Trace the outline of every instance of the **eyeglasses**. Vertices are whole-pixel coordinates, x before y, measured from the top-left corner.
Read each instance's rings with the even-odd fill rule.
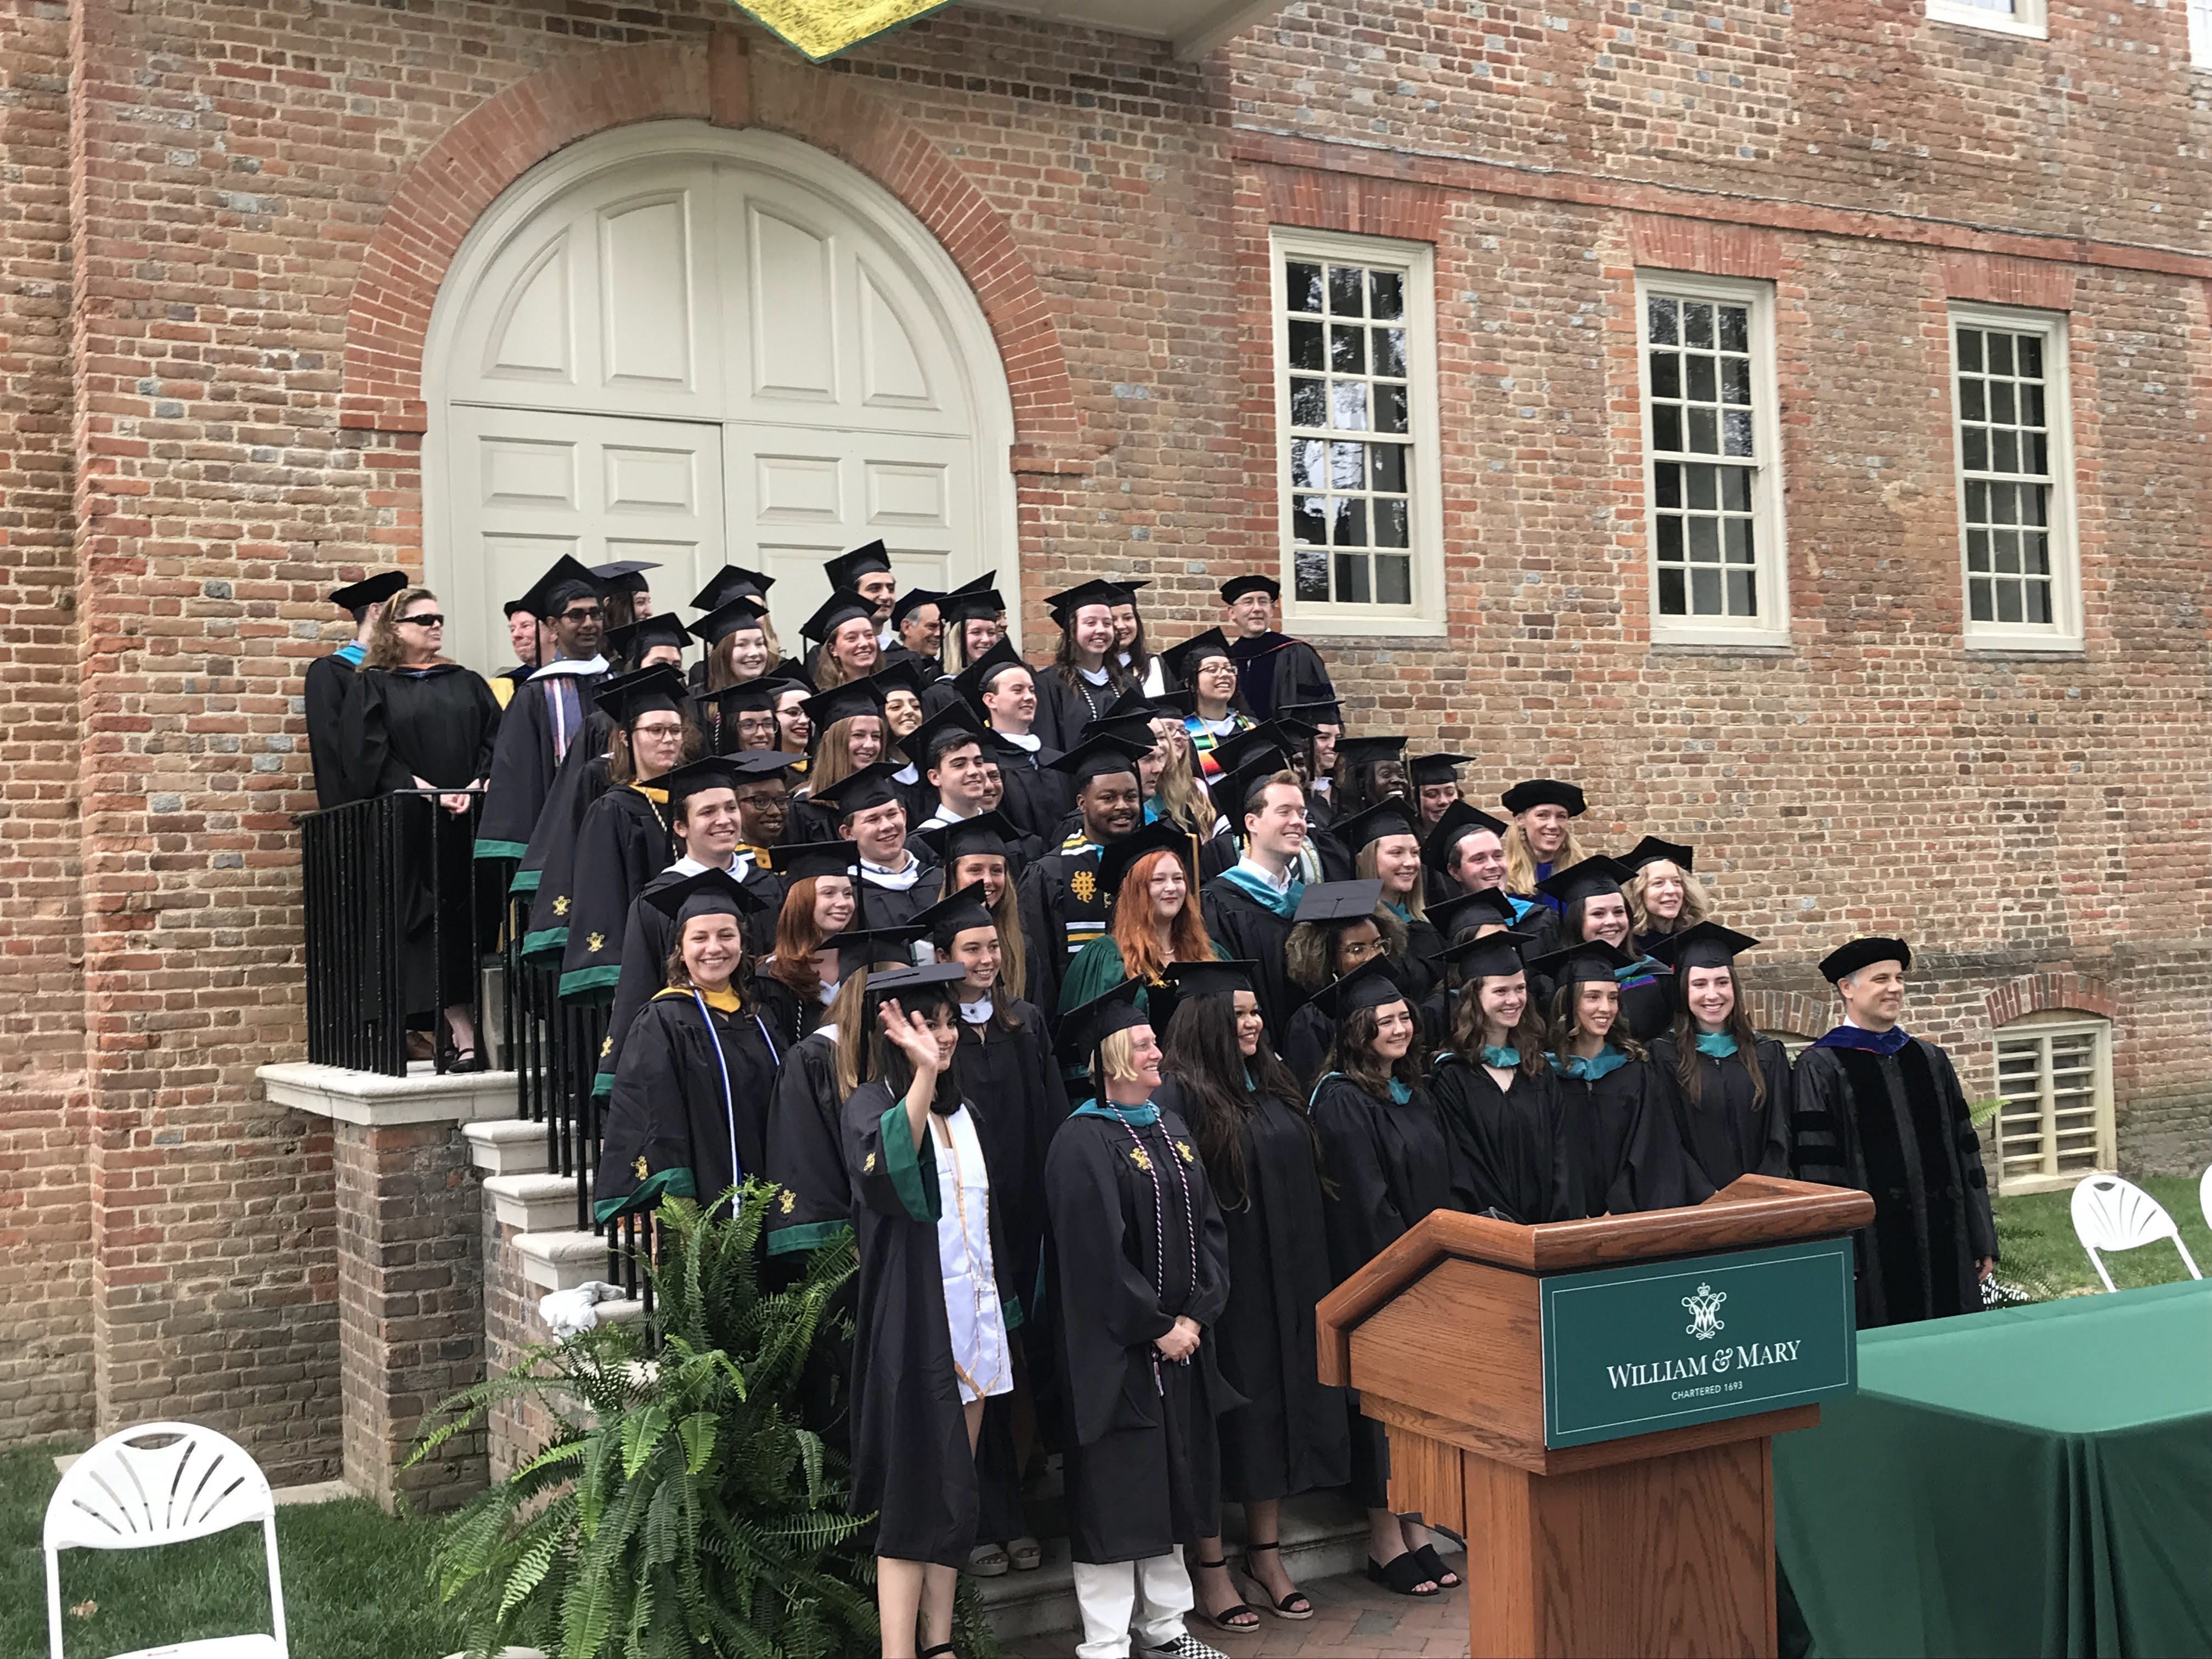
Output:
[[[425,628],[442,628],[446,620],[442,614],[434,612],[410,615],[398,619],[401,623]]]
[[[594,605],[586,607],[573,608],[564,611],[559,619],[573,623],[580,623],[603,619],[605,613],[603,607]]]
[[[636,738],[657,740],[666,740],[679,738],[685,729],[680,721],[657,723],[650,725],[641,724],[633,727],[633,735]]]

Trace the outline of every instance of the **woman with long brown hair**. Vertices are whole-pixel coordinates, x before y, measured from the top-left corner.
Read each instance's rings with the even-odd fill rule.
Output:
[[[858,906],[856,856],[851,842],[833,841],[775,848],[776,872],[787,883],[776,926],[775,949],[757,972],[763,1006],[781,1047],[789,1048],[823,1022],[823,1010],[834,996],[842,973],[838,948],[826,943],[854,926]]]
[[[1046,602],[1060,631],[1053,664],[1036,675],[1038,706],[1034,731],[1045,745],[1069,753],[1079,744],[1084,727],[1102,716],[1122,693],[1137,686],[1137,679],[1118,659],[1113,607],[1125,601],[1127,591],[1121,584],[1093,580],[1049,597]]]
[[[1652,1042],[1653,1072],[1670,1102],[1688,1157],[1717,1191],[1744,1174],[1788,1176],[1794,1099],[1791,1071],[1781,1043],[1759,1034],[1750,1018],[1736,969],[1736,957],[1759,941],[1706,921],[1661,942],[1657,952],[1673,965],[1680,1003],[1673,1030]]]
[[[778,657],[766,605],[750,597],[741,595],[690,624],[690,632],[706,645],[703,690],[709,695],[768,677]]]
[[[1013,866],[1014,845],[1021,838],[1014,825],[995,809],[987,809],[972,818],[915,832],[915,838],[928,847],[945,872],[944,890],[949,894],[970,886],[980,886],[998,931],[1001,957],[998,979],[1012,999],[1026,1000],[1026,955]]]
[[[1561,1153],[1559,1091],[1547,1057],[1546,1024],[1528,981],[1522,953],[1528,937],[1508,932],[1458,940],[1443,952],[1462,983],[1453,1011],[1448,1049],[1437,1056],[1430,1082],[1451,1143],[1453,1207],[1528,1225],[1566,1218]]]
[[[1305,999],[1291,1015],[1281,1040],[1281,1052],[1292,1073],[1309,1089],[1319,1079],[1334,1037],[1334,1023],[1319,994],[1334,982],[1354,972],[1373,957],[1400,961],[1406,948],[1406,932],[1381,905],[1379,883],[1373,880],[1310,883],[1301,890],[1284,953],[1289,979]]]
[[[804,783],[795,790],[787,818],[785,839],[798,843],[836,839],[839,815],[823,798],[826,793],[885,756],[890,748],[890,733],[881,693],[872,683],[865,679],[813,696],[803,706],[814,738]]]
[[[1247,1402],[1218,1419],[1222,1496],[1245,1509],[1244,1577],[1259,1588],[1274,1616],[1294,1621],[1312,1618],[1313,1604],[1289,1577],[1279,1556],[1281,1498],[1344,1483],[1349,1477],[1349,1421],[1342,1391],[1319,1383],[1313,1308],[1331,1287],[1319,1140],[1304,1103],[1304,1091],[1268,1043],[1249,963],[1176,963],[1167,964],[1168,989],[1155,1000],[1170,1006],[1157,1104],[1188,1125],[1215,1191],[1227,1232],[1231,1282],[1230,1299],[1211,1334],[1224,1379]],[[1189,1561],[1198,1610],[1221,1630],[1250,1631],[1261,1615],[1241,1601],[1230,1578],[1218,1526]]]
[[[1372,959],[1323,991],[1324,1010],[1335,1024],[1335,1040],[1310,1106],[1334,1190],[1324,1207],[1332,1282],[1340,1284],[1433,1210],[1451,1206],[1449,1145],[1418,1051],[1418,1018],[1380,959]],[[1356,1413],[1350,1422],[1352,1486],[1370,1527],[1367,1577],[1401,1595],[1431,1597],[1459,1580],[1438,1559],[1424,1528],[1401,1519],[1388,1506],[1389,1452],[1382,1425]]]
[[[1063,1013],[1092,1000],[1121,981],[1134,979],[1149,987],[1161,983],[1169,963],[1212,961],[1220,954],[1207,933],[1196,892],[1194,862],[1189,836],[1177,826],[1164,823],[1151,825],[1108,847],[1101,856],[1096,879],[1113,906],[1109,931],[1076,951],[1061,981],[1059,1006]]]
[[[803,636],[820,641],[818,652],[808,666],[816,690],[828,691],[866,678],[874,672],[880,664],[881,649],[872,605],[857,595],[848,592],[833,594],[802,628]]]

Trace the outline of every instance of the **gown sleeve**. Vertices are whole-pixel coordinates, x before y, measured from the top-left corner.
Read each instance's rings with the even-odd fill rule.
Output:
[[[645,820],[657,810],[633,791],[617,788],[591,805],[578,830],[570,878],[571,906],[558,993],[563,1000],[603,1001],[611,998],[620,976],[623,945],[632,898],[666,860],[657,857],[666,848],[654,845],[656,825]]]
[[[1067,960],[1064,948],[1065,933],[1056,927],[1056,920],[1050,913],[1044,863],[1039,860],[1023,871],[1017,886],[1018,911],[1023,931],[1027,999],[1042,1008],[1058,1008],[1063,965]]]
[[[672,1005],[649,1004],[641,1012],[624,1046],[602,1131],[602,1148],[593,1189],[593,1218],[602,1224],[621,1214],[651,1208],[665,1195],[699,1200],[696,1165],[675,1030],[665,1010]]]
[[[769,1111],[766,1173],[779,1187],[766,1227],[766,1249],[770,1256],[806,1250],[833,1242],[850,1231],[853,1200],[849,1179],[839,1140],[839,1115],[835,1101],[835,1054],[821,1042],[807,1041],[789,1054],[774,1088]]]
[[[358,770],[355,743],[349,732],[350,709],[362,675],[332,655],[312,662],[305,676],[303,702],[319,809],[326,810],[356,800],[368,787],[368,776]]]
[[[1998,1247],[1978,1133],[1972,1121],[1971,1110],[1948,1054],[1932,1043],[1928,1045],[1948,1115],[1964,1189],[1970,1248],[1975,1259],[1996,1258]]]
[[[1613,1214],[1696,1205],[1712,1194],[1714,1188],[1685,1146],[1678,1121],[1668,1105],[1650,1062],[1631,1062],[1623,1071],[1635,1075],[1637,1097],[1622,1164],[1608,1192],[1607,1208]]]
[[[468,678],[479,721],[477,750],[469,781],[488,781],[495,751],[498,732],[503,721],[504,708],[489,684],[480,676],[471,672]]]
[[[1324,1071],[1327,1054],[1334,1037],[1333,1024],[1319,1007],[1303,1004],[1291,1014],[1282,1042],[1280,1056],[1298,1082],[1310,1088]]]
[[[1324,1167],[1337,1189],[1324,1206],[1333,1280],[1340,1284],[1407,1231],[1407,1224],[1391,1192],[1373,1124],[1373,1111],[1354,1085],[1334,1078],[1322,1080],[1314,1097],[1310,1112],[1322,1146]]]
[[[475,852],[477,858],[521,857],[530,842],[552,782],[550,744],[544,728],[545,688],[533,681],[519,688],[493,738],[486,798]]]
[[[1850,1188],[1860,1187],[1851,1142],[1850,1106],[1847,1080],[1839,1064],[1823,1049],[1811,1047],[1800,1054],[1792,1075],[1792,1154],[1796,1177],[1805,1182]]]
[[[340,719],[340,750],[351,787],[365,796],[379,796],[412,788],[414,772],[393,750],[391,739],[387,693],[390,679],[380,670],[362,670],[354,674],[352,688],[344,697]]]
[[[1759,1044],[1759,1059],[1765,1078],[1767,1092],[1766,1135],[1753,1172],[1766,1176],[1788,1176],[1791,1165],[1791,1132],[1794,1121],[1794,1078],[1784,1050],[1779,1042],[1766,1038]]]
[[[631,902],[623,935],[621,967],[592,1092],[603,1097],[611,1092],[612,1079],[637,1012],[664,988],[668,929],[659,911],[643,902],[641,896]]]
[[[1080,1310],[1084,1321],[1115,1346],[1126,1349],[1146,1346],[1173,1328],[1173,1319],[1162,1310],[1157,1288],[1133,1259],[1115,1163],[1131,1153],[1080,1120],[1079,1127],[1056,1138],[1045,1167],[1048,1212],[1059,1261],[1063,1310]]]
[[[941,1215],[941,1198],[933,1131],[926,1128],[918,1146],[912,1133],[902,1094],[895,1098],[886,1086],[877,1082],[858,1088],[842,1107],[842,1121],[848,1180],[855,1206],[934,1226]],[[950,1074],[939,1079],[940,1088],[950,1088]]]

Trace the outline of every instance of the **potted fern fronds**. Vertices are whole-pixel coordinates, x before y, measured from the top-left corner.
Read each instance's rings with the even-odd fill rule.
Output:
[[[822,1367],[807,1367],[817,1342],[836,1343],[834,1296],[854,1270],[850,1241],[816,1251],[794,1284],[770,1292],[761,1285],[757,1243],[774,1188],[750,1182],[734,1221],[676,1199],[660,1207],[652,1325],[599,1327],[532,1350],[515,1369],[446,1401],[448,1419],[421,1443],[417,1460],[505,1401],[536,1400],[557,1425],[544,1449],[447,1522],[433,1564],[440,1596],[459,1611],[472,1656],[522,1645],[566,1659],[692,1659],[700,1654],[802,1659],[869,1651],[878,1642],[867,1560],[850,1543],[866,1520],[849,1515],[845,1470],[823,1439]]]

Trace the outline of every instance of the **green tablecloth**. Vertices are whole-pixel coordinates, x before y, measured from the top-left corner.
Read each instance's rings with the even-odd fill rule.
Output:
[[[1782,1561],[1820,1656],[2212,1655],[2212,1282],[2191,1282],[1885,1329],[1860,1336],[1858,1395],[1824,1407],[1822,1426],[1774,1441],[1778,1540]]]

